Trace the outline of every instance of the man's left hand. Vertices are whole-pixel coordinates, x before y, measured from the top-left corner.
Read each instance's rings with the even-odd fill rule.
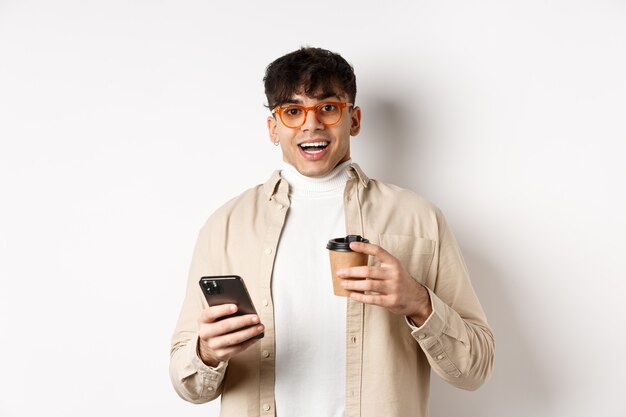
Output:
[[[355,301],[387,308],[392,313],[409,317],[419,327],[425,322],[432,312],[430,297],[426,288],[410,276],[401,265],[400,261],[381,247],[370,243],[354,242],[349,245],[353,251],[367,254],[376,258],[375,266],[364,266],[345,268],[337,271],[338,277],[343,278],[342,285],[346,290],[351,291],[350,298]]]

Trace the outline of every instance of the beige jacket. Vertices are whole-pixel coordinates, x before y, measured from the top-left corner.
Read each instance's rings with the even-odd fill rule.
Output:
[[[441,213],[438,209],[412,192],[367,178],[355,163],[349,167],[350,180],[346,184],[344,199],[347,234],[359,234],[378,244],[400,260],[409,274],[429,289],[433,313],[421,328],[414,327],[403,317],[397,316],[382,308],[349,301],[347,308],[345,417],[424,417],[428,415],[429,378],[431,369],[453,386],[470,390],[478,388],[491,374],[494,354],[494,339],[481,306],[471,285],[467,270],[456,242]],[[274,258],[289,205],[288,186],[277,170],[266,183],[246,191],[216,211],[200,231],[190,270],[185,300],[172,340],[170,374],[175,389],[183,399],[196,403],[208,402],[221,395],[221,417],[275,416],[274,391],[274,323],[271,281]],[[243,277],[265,328],[265,337],[251,348],[216,368],[207,367],[197,356],[197,320],[206,303],[198,284],[200,276],[235,274]],[[302,381],[302,389],[306,389],[306,381]],[[279,417],[290,417],[287,412]]]

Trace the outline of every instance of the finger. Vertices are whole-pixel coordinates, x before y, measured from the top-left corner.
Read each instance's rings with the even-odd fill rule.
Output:
[[[209,339],[207,343],[210,348],[215,351],[237,347],[250,341],[250,340],[264,331],[264,325],[258,325],[230,333],[215,337]]]
[[[199,332],[200,337],[206,340],[207,339],[224,335],[231,333],[246,327],[255,325],[259,323],[259,317],[256,315],[245,315],[241,316],[237,316],[209,323],[203,323],[200,325]]]
[[[337,276],[341,278],[349,278],[347,277],[358,278],[384,279],[387,278],[389,272],[387,268],[378,267],[372,266],[359,266],[355,267],[343,268],[336,271]]]
[[[382,263],[392,264],[397,262],[396,258],[380,246],[374,244],[361,242],[350,242],[350,247],[353,251],[367,254],[368,255],[373,256],[377,259]]]
[[[386,305],[385,299],[385,295],[381,294],[365,294],[357,292],[350,292],[350,298],[354,301],[360,302],[366,304],[375,305],[385,307]]]
[[[341,286],[348,291],[369,292],[377,293],[382,294],[387,293],[387,289],[384,281],[379,280],[363,279],[342,279]]]
[[[234,304],[225,304],[219,305],[211,306],[202,310],[200,315],[199,322],[204,323],[211,323],[236,312],[238,307]]]

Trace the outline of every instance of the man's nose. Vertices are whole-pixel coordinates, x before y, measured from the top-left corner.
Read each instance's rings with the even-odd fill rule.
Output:
[[[316,112],[313,108],[307,112],[305,117],[305,121],[301,128],[305,131],[308,130],[320,130],[324,128],[325,126],[321,123],[319,121],[317,117]]]

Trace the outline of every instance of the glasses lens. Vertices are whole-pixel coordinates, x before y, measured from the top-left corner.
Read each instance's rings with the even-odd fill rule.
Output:
[[[337,104],[333,103],[321,103],[316,109],[318,120],[322,123],[326,125],[332,125],[336,123],[340,120],[342,113],[342,109]]]
[[[305,117],[305,111],[301,106],[291,105],[283,108],[280,115],[283,122],[287,127],[297,127],[303,124]]]

